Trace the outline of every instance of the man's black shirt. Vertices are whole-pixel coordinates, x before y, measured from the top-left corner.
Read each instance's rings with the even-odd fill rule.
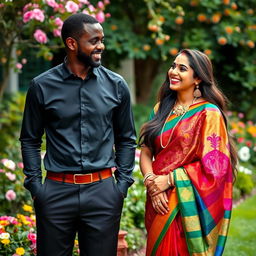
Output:
[[[70,72],[65,63],[63,63],[49,70],[33,79],[27,95],[20,139],[24,164],[24,172],[27,177],[24,184],[34,195],[41,182],[41,160],[40,149],[44,132],[46,133],[47,149],[44,159],[45,170],[56,172],[87,173],[110,167],[117,167],[116,176],[121,192],[126,195],[128,187],[134,182],[131,176],[134,165],[134,155],[136,146],[135,139],[135,131],[128,86],[122,77],[102,66],[92,69],[85,80],[81,79]]]

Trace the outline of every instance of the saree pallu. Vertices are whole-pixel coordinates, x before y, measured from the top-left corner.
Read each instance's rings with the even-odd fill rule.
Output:
[[[164,215],[157,214],[153,208],[150,198],[147,198],[146,207],[146,227],[148,234],[146,255],[169,256],[185,255],[200,256],[217,256],[222,255],[224,248],[228,231],[232,207],[232,169],[231,164],[228,138],[226,128],[223,117],[219,109],[214,105],[206,101],[190,105],[189,111],[181,118],[171,114],[166,124],[162,134],[163,144],[165,146],[171,134],[172,136],[171,140],[167,147],[163,149],[160,145],[160,133],[155,142],[156,153],[152,164],[155,175],[166,175],[173,171],[174,175],[175,188],[167,191],[169,208],[168,214]]]

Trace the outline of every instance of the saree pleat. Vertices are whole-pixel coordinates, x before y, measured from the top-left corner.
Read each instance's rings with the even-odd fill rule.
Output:
[[[159,215],[154,210],[149,196],[146,205],[146,228],[148,232],[147,247],[147,256],[151,255],[172,256],[184,255],[201,256],[222,255],[226,240],[230,220],[232,205],[232,171],[230,158],[228,137],[223,117],[219,109],[214,105],[205,101],[204,102],[193,104],[183,118],[178,123],[179,117],[171,115],[166,125],[162,135],[164,146],[167,142],[171,133],[172,138],[168,146],[163,150],[160,145],[160,134],[156,139],[155,144],[156,152],[152,166],[155,174],[160,175],[164,175],[174,171],[175,188],[167,192],[170,211],[165,215]],[[175,127],[174,131],[171,130]]]

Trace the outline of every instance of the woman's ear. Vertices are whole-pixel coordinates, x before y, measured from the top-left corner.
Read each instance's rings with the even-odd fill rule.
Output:
[[[66,44],[69,49],[69,50],[74,51],[77,49],[77,42],[74,38],[70,37],[69,36],[66,40]]]
[[[195,84],[198,85],[200,84],[202,80],[199,78],[195,78]]]

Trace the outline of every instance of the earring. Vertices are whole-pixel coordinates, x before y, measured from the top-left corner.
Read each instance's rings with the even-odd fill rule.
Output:
[[[193,95],[195,98],[199,98],[202,97],[202,94],[199,88],[199,86],[200,85],[196,84],[196,87],[193,93]]]

